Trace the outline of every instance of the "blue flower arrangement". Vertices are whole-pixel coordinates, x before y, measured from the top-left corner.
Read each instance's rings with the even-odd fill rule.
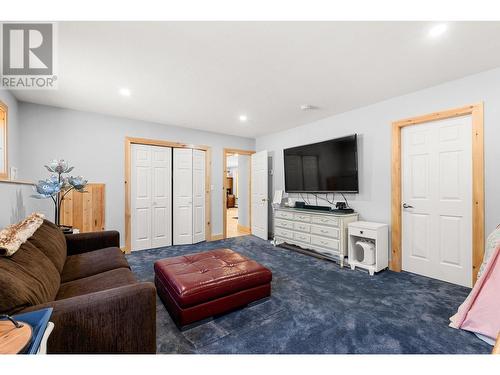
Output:
[[[60,211],[62,202],[68,193],[73,190],[77,191],[81,193],[85,193],[85,186],[87,185],[87,181],[82,176],[72,177],[64,177],[63,174],[69,174],[75,167],[69,167],[68,163],[65,160],[62,159],[58,160],[53,160],[47,165],[44,166],[49,172],[53,173],[50,177],[44,180],[40,180],[34,187],[35,192],[32,196],[33,198],[42,199],[52,198],[55,206],[55,224],[60,226]]]

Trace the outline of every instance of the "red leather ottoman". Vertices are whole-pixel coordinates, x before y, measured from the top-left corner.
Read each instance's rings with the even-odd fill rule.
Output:
[[[164,259],[155,262],[154,267],[157,292],[175,322],[180,326],[186,325],[205,318],[224,313],[265,297],[270,296],[272,275],[271,271],[258,263],[243,256],[229,249],[218,249],[211,251]]]

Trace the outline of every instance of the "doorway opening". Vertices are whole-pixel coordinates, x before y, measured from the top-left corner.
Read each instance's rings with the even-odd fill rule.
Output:
[[[224,160],[223,181],[223,216],[224,220],[223,231],[223,238],[229,238],[247,235],[251,233],[251,191],[251,155],[255,151],[228,149],[224,149],[223,162]]]

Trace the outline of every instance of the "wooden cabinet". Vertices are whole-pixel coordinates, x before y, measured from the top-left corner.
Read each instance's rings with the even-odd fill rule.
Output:
[[[227,208],[231,208],[235,207],[236,202],[234,193],[233,188],[233,177],[226,177],[225,181],[226,197],[227,197],[226,202],[226,206]]]
[[[227,197],[227,208],[231,208],[235,207],[235,196],[232,194],[228,194]]]
[[[91,183],[86,186],[84,194],[76,191],[72,191],[66,195],[61,208],[61,224],[71,226],[81,232],[103,231],[105,228],[105,184]]]
[[[233,177],[226,177],[226,184],[225,188],[226,188],[228,194],[232,194],[233,192]]]

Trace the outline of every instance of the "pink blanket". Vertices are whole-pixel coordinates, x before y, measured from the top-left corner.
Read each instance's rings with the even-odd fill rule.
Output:
[[[484,335],[492,339],[496,339],[500,331],[500,244],[495,249],[482,275],[477,281],[468,297],[459,308],[457,313],[450,318],[450,326],[454,328],[466,330]]]

